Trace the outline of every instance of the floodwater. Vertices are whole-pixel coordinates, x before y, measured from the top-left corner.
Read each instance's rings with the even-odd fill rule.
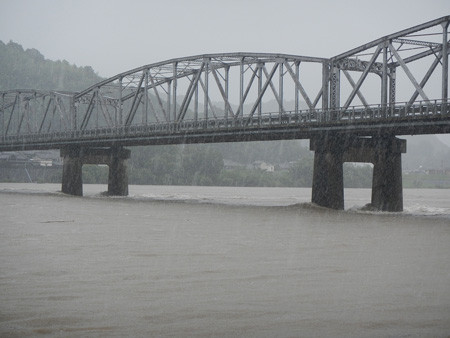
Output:
[[[0,184],[0,337],[50,336],[91,337],[444,337],[450,336],[450,190],[404,190],[405,213],[381,213],[360,211],[359,207],[370,201],[370,190],[346,189],[346,211],[328,210],[309,205],[311,189],[130,186],[130,196],[125,199],[101,196],[104,186],[85,185],[85,198],[61,195],[59,185],[15,184]]]

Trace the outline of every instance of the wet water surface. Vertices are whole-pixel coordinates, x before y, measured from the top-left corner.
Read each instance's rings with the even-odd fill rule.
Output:
[[[59,194],[57,185],[14,185],[0,184],[0,336],[101,336],[180,336],[319,337],[449,336],[450,329],[450,192],[443,190],[405,190],[405,213],[364,213],[356,209],[370,200],[370,190],[349,190],[346,194],[347,211],[329,211],[306,203],[310,198],[310,189],[163,187],[130,187],[131,196],[126,198],[101,197],[101,186],[85,186],[86,198],[72,197]]]

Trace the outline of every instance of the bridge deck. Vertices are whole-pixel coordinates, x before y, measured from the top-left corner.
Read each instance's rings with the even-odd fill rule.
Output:
[[[306,139],[325,132],[332,132],[365,136],[385,134],[400,135],[450,133],[450,105],[441,101],[430,102],[420,102],[413,105],[401,104],[390,107],[375,106],[363,107],[352,107],[343,112],[339,110],[315,110],[291,111],[280,113],[267,113],[249,118],[184,120],[179,122],[155,123],[117,127],[107,127],[82,130],[70,130],[47,133],[34,133],[3,136],[0,142],[0,150],[57,149],[72,144],[100,147],[168,144],[195,143],[233,142],[246,141],[292,139]]]

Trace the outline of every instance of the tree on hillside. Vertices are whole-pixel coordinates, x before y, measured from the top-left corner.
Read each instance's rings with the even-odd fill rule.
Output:
[[[94,71],[90,66],[80,67],[69,64],[66,60],[60,61],[53,61],[45,59],[43,55],[36,49],[30,49],[24,50],[21,45],[11,41],[6,44],[0,41],[0,72],[1,76],[0,83],[0,90],[23,89],[55,90],[76,91],[82,90],[102,80]]]

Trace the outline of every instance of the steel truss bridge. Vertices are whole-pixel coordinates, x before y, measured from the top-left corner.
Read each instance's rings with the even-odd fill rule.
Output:
[[[91,148],[99,147],[120,148],[124,146],[141,145],[289,139],[313,139],[328,134],[358,137],[377,137],[389,135],[450,133],[450,105],[448,97],[448,60],[449,48],[448,31],[450,15],[383,37],[333,57],[326,58],[279,54],[251,53],[235,53],[211,54],[180,58],[147,65],[122,73],[100,82],[80,92],[25,90],[0,91],[0,151],[36,149],[62,149],[72,146]]]
[[[276,54],[236,53],[203,55],[170,60],[148,65],[119,74],[78,93],[57,91],[17,90],[0,92],[1,150],[57,148],[73,143],[94,146],[161,144],[192,142],[212,142],[293,138],[309,138],[318,133],[329,130],[364,135],[383,133],[406,134],[445,133],[450,131],[448,111],[448,28],[450,17],[447,16],[382,38],[328,59],[323,58]],[[397,99],[400,87],[404,100]],[[363,90],[370,91],[371,98],[366,97]],[[271,104],[265,107],[266,100],[272,100]]]

